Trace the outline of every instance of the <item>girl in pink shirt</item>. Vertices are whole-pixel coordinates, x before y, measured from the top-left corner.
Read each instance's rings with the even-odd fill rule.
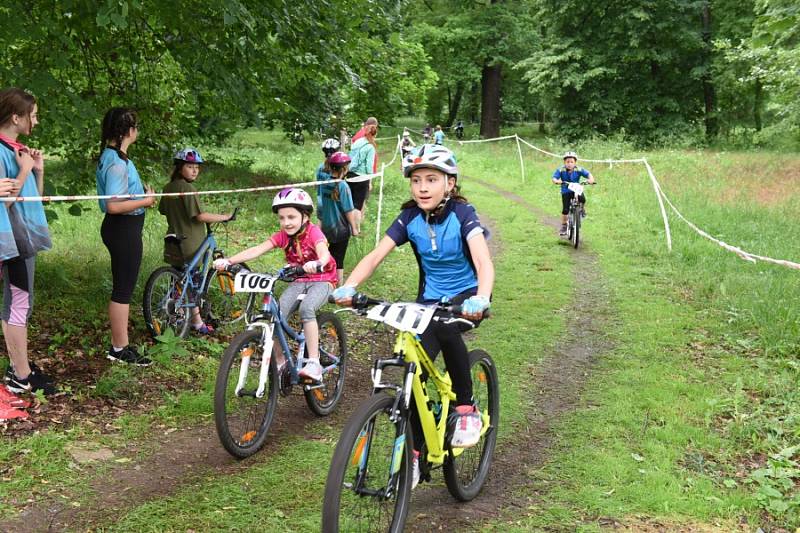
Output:
[[[281,229],[260,245],[254,246],[231,257],[215,260],[214,267],[222,270],[228,265],[249,261],[275,248],[283,249],[288,265],[302,266],[306,274],[288,285],[279,299],[281,313],[285,318],[298,309],[303,326],[309,361],[299,372],[299,376],[321,382],[322,368],[319,362],[319,332],[315,313],[326,302],[337,281],[336,263],[329,252],[327,242],[320,228],[309,220],[313,210],[313,202],[309,194],[299,188],[285,188],[273,198],[272,209],[278,216]],[[274,355],[280,371],[285,360],[276,343]],[[297,298],[302,294],[306,295],[301,301]]]

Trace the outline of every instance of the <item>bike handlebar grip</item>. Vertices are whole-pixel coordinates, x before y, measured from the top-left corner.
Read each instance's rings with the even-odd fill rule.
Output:
[[[242,265],[238,264],[232,264],[225,267],[225,271],[235,274],[239,273],[243,269]]]
[[[462,315],[462,306],[460,305],[453,305],[448,308],[448,310],[452,313],[456,315]],[[482,319],[490,318],[491,314],[489,309],[485,309],[483,313]]]

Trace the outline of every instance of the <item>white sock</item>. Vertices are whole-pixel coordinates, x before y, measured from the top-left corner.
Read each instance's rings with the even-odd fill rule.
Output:
[[[123,347],[117,347],[112,345],[114,352],[120,352],[125,348]]]

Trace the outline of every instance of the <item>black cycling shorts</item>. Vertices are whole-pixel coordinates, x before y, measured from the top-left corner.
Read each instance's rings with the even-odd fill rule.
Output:
[[[569,191],[562,195],[562,215],[568,215],[571,201],[574,196],[574,191]],[[584,204],[586,203],[586,198],[584,194],[579,195],[579,203]]]

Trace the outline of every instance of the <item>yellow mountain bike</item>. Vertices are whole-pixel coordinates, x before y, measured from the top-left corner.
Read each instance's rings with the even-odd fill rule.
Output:
[[[323,506],[322,531],[328,533],[343,531],[402,531],[409,509],[413,470],[413,432],[411,418],[416,411],[424,438],[419,454],[420,480],[429,480],[432,469],[442,467],[448,491],[458,500],[467,501],[477,496],[487,477],[495,448],[499,418],[499,386],[496,368],[490,356],[482,350],[469,351],[474,397],[481,411],[483,428],[479,444],[469,448],[453,448],[449,444],[453,426],[447,421],[454,408],[455,397],[448,374],[440,371],[422,347],[418,337],[432,320],[473,323],[459,316],[460,306],[426,306],[414,303],[384,303],[358,294],[353,299],[356,312],[398,330],[392,357],[376,360],[372,371],[373,394],[356,409],[345,426],[334,452],[326,483]],[[384,371],[393,367],[402,368],[402,379],[397,383],[383,381]]]

